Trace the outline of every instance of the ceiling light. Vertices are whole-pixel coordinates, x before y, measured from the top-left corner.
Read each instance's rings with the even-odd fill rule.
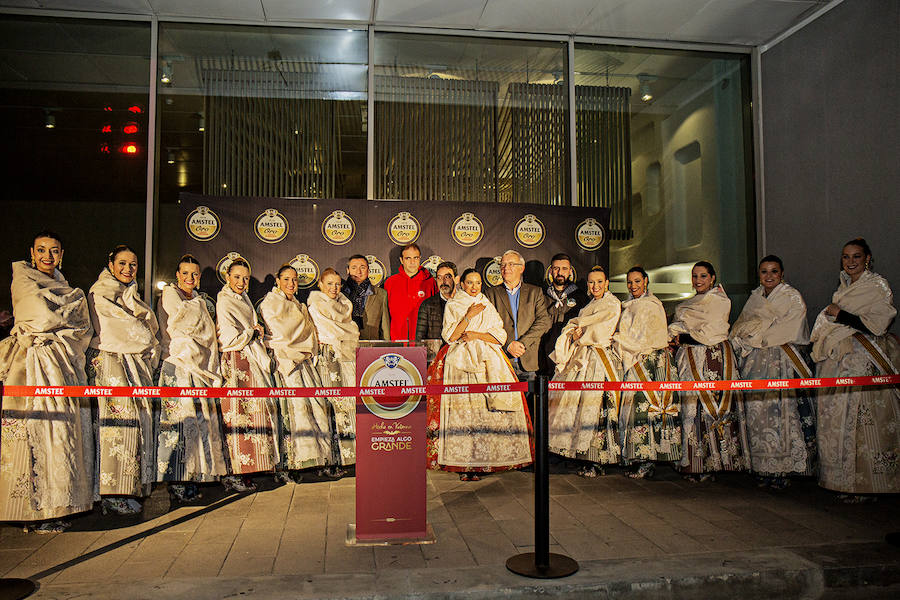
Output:
[[[205,132],[205,115],[203,112],[199,112],[201,113],[198,113],[199,120],[198,125],[198,131],[203,132]]]
[[[647,102],[652,101],[653,97],[648,83],[643,83],[640,88],[641,98],[642,101]]]
[[[160,77],[160,82],[167,85],[171,84],[173,76],[171,64],[168,60],[162,60],[160,63],[161,76]]]
[[[51,113],[47,111],[45,118],[45,128],[50,129],[54,129],[56,125],[55,116]]]
[[[171,165],[176,163],[176,159],[175,154],[173,151],[169,150],[167,153],[167,163]]]
[[[641,73],[636,76],[639,82],[639,91],[642,102],[648,103],[652,101],[654,97],[650,85],[650,83],[657,80],[657,76]]]

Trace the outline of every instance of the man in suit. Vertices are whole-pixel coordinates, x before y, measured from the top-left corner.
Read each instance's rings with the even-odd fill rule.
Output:
[[[496,308],[502,319],[507,336],[504,348],[520,381],[531,381],[539,367],[540,339],[550,326],[550,320],[543,291],[539,287],[522,282],[525,265],[525,261],[521,254],[513,250],[508,250],[502,255],[500,265],[503,283],[488,289],[485,294]]]
[[[352,318],[357,324],[360,330],[360,340],[390,340],[390,323],[386,292],[382,289],[371,284],[369,277],[369,265],[365,256],[357,254],[350,257],[347,264],[347,278],[342,288],[344,294],[353,304]]]
[[[452,262],[444,261],[437,266],[435,273],[439,293],[432,296],[423,301],[419,308],[416,329],[416,340],[431,339],[440,339],[443,326],[443,317],[446,304],[453,294],[458,282],[457,266]]]

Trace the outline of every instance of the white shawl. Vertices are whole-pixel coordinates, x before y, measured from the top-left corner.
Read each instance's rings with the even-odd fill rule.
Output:
[[[764,288],[760,286],[753,290],[740,315],[731,329],[730,340],[737,354],[741,357],[745,357],[755,348],[763,348],[776,347],[785,344],[805,345],[809,343],[809,331],[806,316],[806,305],[799,291],[783,281],[773,289],[767,298],[763,294]]]
[[[728,320],[731,307],[731,302],[721,285],[717,285],[704,294],[698,294],[679,303],[676,309],[673,321],[668,328],[669,338],[685,333],[689,335],[702,345],[711,346],[719,343],[727,339],[729,328]]]
[[[217,387],[221,385],[221,381],[216,328],[206,304],[206,299],[193,290],[191,299],[185,299],[181,292],[175,286],[170,284],[163,289],[162,296],[157,307],[158,319],[163,328],[163,359],[192,374],[210,387]]]
[[[831,301],[842,309],[858,316],[866,327],[876,336],[885,334],[897,313],[893,303],[892,291],[886,279],[872,271],[865,271],[855,283],[851,283],[849,275],[842,271],[840,275],[840,284]],[[840,349],[841,342],[856,333],[856,329],[835,322],[835,318],[825,314],[824,310],[817,316],[811,336],[813,361],[820,362],[830,357],[837,358],[843,353]]]
[[[254,327],[258,324],[257,315],[246,291],[240,294],[235,293],[226,283],[217,295],[216,310],[218,333],[221,352],[242,351],[249,355],[248,359],[253,360],[264,373],[270,372],[271,361],[264,347],[259,339],[254,339]]]
[[[554,350],[549,358],[558,365],[556,370],[561,370],[565,364],[568,369],[568,362],[575,356],[579,346],[586,346],[607,348],[611,345],[613,336],[621,314],[622,304],[613,294],[607,291],[602,297],[594,299],[581,309],[577,317],[570,319],[556,341]],[[572,339],[572,333],[578,327],[582,327],[583,335],[577,340]],[[577,369],[584,367],[572,365]]]
[[[90,289],[88,297],[91,319],[94,330],[94,336],[90,344],[91,347],[108,353],[141,355],[149,366],[151,371],[156,368],[159,360],[158,321],[150,307],[141,300],[138,294],[138,286],[133,282],[127,285],[116,279],[108,269],[104,269]]]
[[[277,369],[284,375],[291,373],[298,364],[316,355],[318,345],[315,328],[306,306],[302,304],[293,296],[289,298],[277,286],[265,296],[259,308],[260,315],[266,326],[267,332],[263,343],[274,352]]]
[[[486,373],[490,367],[506,368],[495,363],[499,356],[497,351],[506,340],[506,334],[501,317],[491,302],[481,292],[476,296],[472,296],[460,288],[447,302],[444,313],[442,333],[443,339],[448,341],[453,332],[464,317],[470,306],[477,304],[482,305],[486,308],[472,318],[466,327],[465,331],[491,334],[500,344],[492,344],[483,340],[459,341],[451,342],[445,360],[445,365],[450,364],[456,369],[470,373]]]
[[[647,291],[641,296],[636,298],[632,297],[628,300],[622,303],[622,311],[619,323],[618,331],[614,336],[616,347],[623,364],[623,372],[627,372],[634,364],[655,350],[666,348],[668,343],[666,314],[663,305],[651,292]]]
[[[319,343],[332,346],[341,360],[354,361],[359,339],[359,330],[357,325],[352,319],[352,303],[343,293],[339,293],[337,299],[332,299],[323,292],[316,290],[311,292],[307,300],[307,305],[318,335]]]

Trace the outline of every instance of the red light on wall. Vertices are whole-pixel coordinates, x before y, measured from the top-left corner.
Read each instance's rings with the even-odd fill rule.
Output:
[[[109,155],[111,153],[109,145],[104,143],[105,144],[101,144],[99,150],[101,154]]]
[[[101,133],[112,133],[112,129],[111,124],[104,124],[101,129]]]
[[[108,105],[105,105],[103,109],[104,112],[112,112],[112,107]]]
[[[129,122],[124,125],[123,129],[123,133],[131,135],[131,134],[135,134],[140,130],[137,124],[133,122]]]
[[[127,108],[128,112],[130,112],[133,114],[139,114],[143,113],[143,108],[138,105],[132,105]]]
[[[137,155],[139,150],[137,144],[131,143],[126,143],[119,148],[119,152],[125,155],[132,156]]]

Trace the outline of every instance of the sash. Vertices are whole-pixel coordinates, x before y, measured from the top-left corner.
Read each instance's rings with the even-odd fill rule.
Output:
[[[716,393],[708,390],[696,390],[699,394],[701,403],[704,409],[713,419],[721,431],[724,424],[722,420],[731,410],[732,390],[721,391],[721,400],[716,402],[715,397]],[[724,380],[734,380],[734,359],[733,350],[728,342],[719,342],[724,349],[723,355],[724,369]],[[699,374],[691,347],[686,349],[692,375],[695,381],[704,381]]]
[[[853,334],[854,339],[867,351],[873,363],[883,375],[890,375],[897,374],[889,359],[885,356],[881,349],[870,340],[863,333],[857,332]]]
[[[798,376],[803,379],[812,378],[812,373],[808,365],[802,359],[797,352],[793,345],[786,343],[779,346],[791,362],[794,369]]]
[[[665,426],[667,415],[675,417],[679,415],[679,407],[673,403],[672,399],[674,392],[671,390],[665,391],[660,398],[659,392],[652,390],[646,390],[643,392],[647,397],[649,402],[648,413],[648,417],[656,417],[661,416],[663,426]],[[650,382],[651,380],[639,360],[634,366],[635,372],[639,380],[643,382]],[[669,361],[666,359],[666,371],[665,380],[671,380],[671,367]]]
[[[616,382],[620,381],[617,377],[611,361],[603,348],[596,346],[592,346],[598,354],[606,375],[608,381]],[[621,400],[621,391],[611,391],[615,407],[615,413],[616,421],[618,421],[619,412]]]

